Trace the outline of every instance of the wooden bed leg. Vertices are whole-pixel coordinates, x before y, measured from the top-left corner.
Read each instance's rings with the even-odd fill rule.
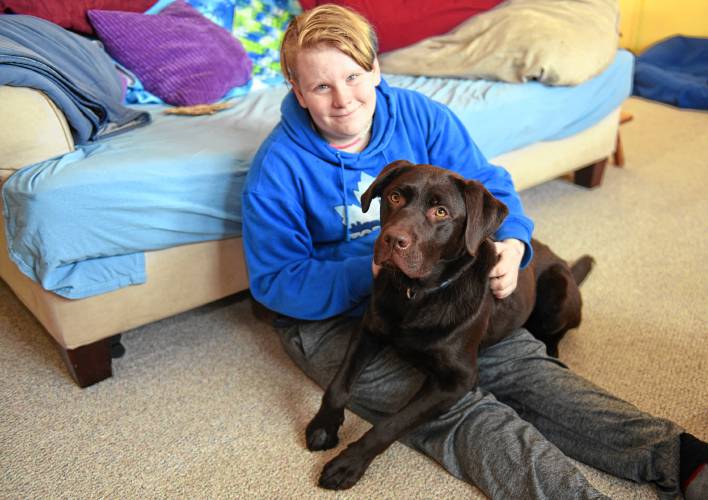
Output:
[[[607,158],[604,159],[593,164],[575,171],[574,174],[574,183],[587,188],[591,188],[599,186],[602,182],[605,169],[608,162]]]
[[[625,158],[622,145],[620,133],[618,129],[616,140],[616,144],[615,149],[613,156],[614,165],[618,167],[623,167],[625,164]]]
[[[79,386],[83,388],[89,386],[112,376],[111,338],[106,338],[84,346],[74,349],[66,349],[60,346],[59,348],[66,365],[72,377]]]

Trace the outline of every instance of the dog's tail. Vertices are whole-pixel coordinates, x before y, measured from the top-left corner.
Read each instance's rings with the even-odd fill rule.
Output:
[[[577,285],[580,285],[585,279],[593,267],[595,262],[594,258],[588,255],[584,255],[571,264],[571,272],[574,279]]]

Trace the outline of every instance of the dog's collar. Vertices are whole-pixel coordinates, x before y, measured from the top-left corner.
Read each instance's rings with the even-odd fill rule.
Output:
[[[425,290],[425,295],[431,294],[441,290],[448,287],[457,277],[446,280],[435,288]],[[417,292],[414,287],[410,286],[405,289],[406,299],[411,300],[415,298],[417,294]]]
[[[419,288],[413,285],[405,287],[405,295],[408,300],[412,300],[419,296],[419,291],[423,291],[423,297],[440,291],[448,287],[462,276],[472,265],[475,261],[475,257],[465,253],[461,258],[468,258],[469,260],[462,265],[460,267],[454,274],[440,284],[432,288]]]

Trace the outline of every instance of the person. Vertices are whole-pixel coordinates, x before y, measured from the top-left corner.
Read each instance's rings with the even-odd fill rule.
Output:
[[[480,182],[509,208],[509,214],[495,236],[499,261],[489,276],[493,294],[501,300],[514,290],[519,270],[533,258],[530,241],[534,223],[526,216],[507,170],[489,164],[455,115],[444,106],[416,92],[390,87],[382,77],[376,56],[377,46],[374,30],[363,17],[343,7],[327,4],[299,14],[288,26],[281,46],[281,68],[291,87],[281,106],[281,120],[257,151],[242,194],[243,240],[253,298],[279,315],[274,323],[286,352],[305,373],[325,388],[341,362],[352,330],[356,328],[378,269],[373,263],[373,245],[380,224],[376,207],[363,214],[358,199],[386,164],[399,159],[445,167]],[[433,458],[456,477],[471,482],[492,498],[604,498],[578,470],[571,458],[624,478],[654,483],[664,498],[680,496],[680,480],[690,476],[706,459],[706,445],[668,420],[650,416],[574,374],[560,361],[547,355],[543,344],[522,328],[479,354],[479,385],[444,414],[406,435],[403,442]],[[398,410],[421,386],[423,374],[386,349],[367,366],[353,390],[351,409],[371,421]]]

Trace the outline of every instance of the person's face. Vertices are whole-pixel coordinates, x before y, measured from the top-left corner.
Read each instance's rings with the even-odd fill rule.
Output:
[[[342,144],[355,139],[367,129],[375,112],[376,98],[375,87],[380,83],[380,72],[377,60],[371,72],[361,67],[351,58],[335,48],[323,45],[318,47],[301,51],[296,58],[296,81],[291,82],[300,105],[308,110],[312,119],[320,132],[329,143]]]

